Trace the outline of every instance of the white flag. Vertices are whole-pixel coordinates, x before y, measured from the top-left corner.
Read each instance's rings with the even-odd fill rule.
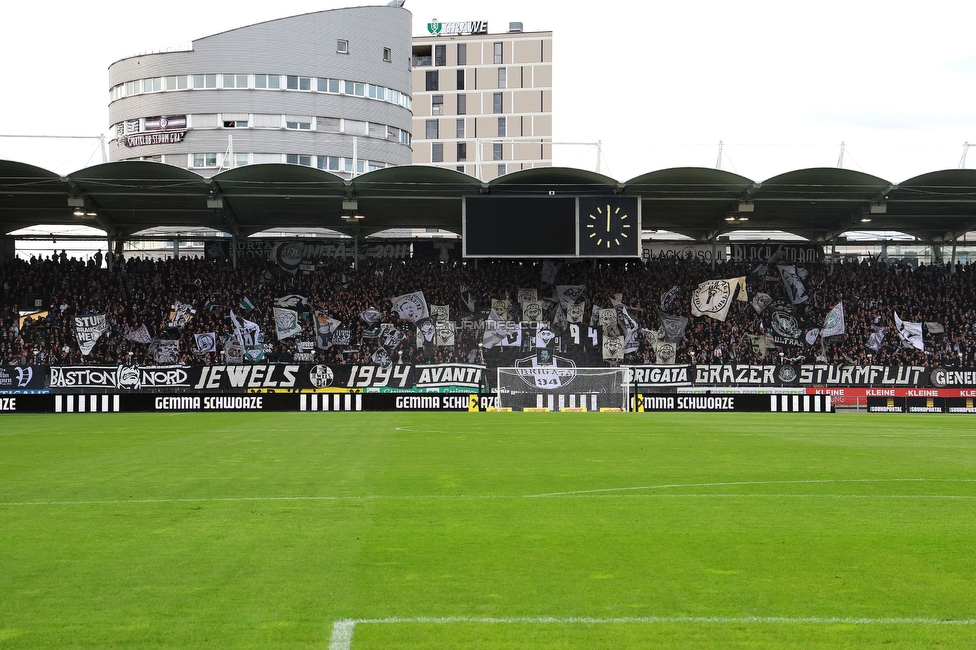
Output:
[[[415,323],[419,320],[430,316],[428,306],[422,291],[418,291],[411,293],[398,296],[391,299],[393,308],[400,316],[404,320]]]
[[[836,306],[829,312],[820,331],[820,336],[823,338],[842,335],[846,332],[844,311],[842,302],[838,302]]]
[[[867,348],[875,351],[879,351],[883,343],[886,330],[885,328],[873,325],[872,328],[873,331],[866,344]]]
[[[902,321],[896,313],[894,313],[894,319],[898,333],[905,347],[913,347],[919,350],[924,350],[924,345],[922,329],[922,323],[918,322],[908,322]]]
[[[282,340],[296,335],[301,334],[302,330],[297,311],[278,307],[274,307],[273,309],[278,340]]]
[[[735,290],[740,286],[740,281],[744,282],[744,278],[729,278],[731,279],[712,280],[701,283],[692,293],[691,302],[691,311],[694,316],[707,316],[723,322],[726,320],[728,311],[733,301]]]
[[[778,268],[785,288],[790,298],[792,304],[800,304],[807,301],[809,297],[803,284],[797,273],[795,265],[793,266],[780,265]]]
[[[209,333],[199,334],[195,334],[195,341],[198,353],[211,353],[216,352],[216,335],[213,331]]]
[[[585,285],[556,285],[557,296],[560,304],[564,309],[567,308],[568,304],[575,302],[580,302],[585,289]]]
[[[99,339],[108,329],[106,314],[102,313],[73,317],[76,338],[83,357],[89,355]]]

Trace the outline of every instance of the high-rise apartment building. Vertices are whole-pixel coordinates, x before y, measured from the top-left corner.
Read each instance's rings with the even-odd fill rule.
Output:
[[[552,166],[552,32],[523,32],[521,23],[511,23],[507,33],[488,33],[487,22],[441,23],[435,21],[428,24],[428,36],[414,37],[412,50],[413,116],[413,162],[458,170],[486,181],[516,170]]]

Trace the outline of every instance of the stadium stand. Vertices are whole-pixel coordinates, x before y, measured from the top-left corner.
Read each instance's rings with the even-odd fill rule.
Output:
[[[0,316],[0,359],[4,365],[62,365],[173,362],[192,364],[224,362],[222,351],[199,353],[194,335],[213,332],[226,343],[233,340],[235,329],[230,313],[257,324],[264,335],[265,361],[291,361],[306,353],[305,361],[334,364],[371,364],[382,343],[375,328],[386,323],[407,335],[388,351],[391,362],[483,362],[492,367],[512,365],[516,358],[535,351],[535,339],[527,325],[516,346],[485,345],[485,319],[490,317],[492,300],[509,300],[513,311],[504,320],[519,321],[517,291],[534,288],[544,307],[542,321],[551,322],[560,351],[588,366],[614,365],[605,359],[596,327],[587,335],[594,306],[610,310],[617,299],[641,329],[633,350],[625,355],[621,363],[655,363],[662,295],[671,290],[669,314],[690,318],[671,362],[681,363],[782,362],[976,367],[976,311],[973,306],[976,272],[972,265],[940,266],[886,264],[880,260],[796,265],[810,299],[796,306],[794,316],[803,335],[821,327],[836,304],[843,304],[846,330],[842,336],[772,345],[768,308],[759,313],[750,301],[734,301],[725,321],[691,315],[691,296],[699,284],[717,278],[745,277],[748,297],[761,293],[787,304],[790,297],[773,269],[756,268],[756,263],[719,263],[715,269],[701,261],[673,259],[583,261],[561,265],[553,283],[542,282],[542,261],[490,261],[364,260],[357,269],[342,260],[319,262],[311,273],[289,273],[268,260],[242,259],[235,269],[227,259],[119,259],[111,272],[93,260],[83,262],[55,254],[53,258],[5,261],[0,266],[3,288]],[[429,305],[448,305],[454,328],[454,345],[418,345],[418,328],[392,309],[391,298],[420,290]],[[555,285],[584,285],[585,317],[574,340],[560,317]],[[284,296],[303,296],[306,303],[292,306],[299,314],[300,333],[278,341],[275,328],[274,300]],[[76,339],[73,316],[105,313],[107,329],[84,356]],[[299,350],[299,342],[315,343],[314,314],[328,314],[350,338]],[[895,329],[895,313],[902,321],[926,324],[924,350],[907,346]],[[173,325],[171,312],[178,303],[191,306],[196,311],[182,327]],[[175,358],[159,359],[160,341],[179,340]],[[17,310],[25,303],[42,307],[33,317],[21,318]],[[874,350],[866,345],[878,328],[885,328],[884,340]],[[472,314],[458,290],[466,286],[477,303]],[[381,313],[367,322],[362,315],[371,307]]]

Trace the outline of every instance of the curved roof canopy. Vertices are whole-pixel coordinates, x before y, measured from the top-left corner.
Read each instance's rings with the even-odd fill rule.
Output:
[[[951,241],[976,227],[976,170],[935,171],[896,184],[861,172],[832,168],[796,170],[759,182],[725,171],[703,168],[679,168],[654,171],[623,182],[589,171],[566,168],[538,168],[511,173],[487,183],[451,170],[425,166],[402,166],[373,171],[348,181],[324,171],[299,165],[259,164],[229,170],[208,179],[178,167],[152,162],[115,162],[86,168],[64,177],[31,165],[13,161],[0,161],[0,231],[8,233],[34,225],[94,225],[116,239],[156,226],[216,229],[242,237],[273,228],[326,228],[346,234],[366,235],[392,228],[435,228],[461,233],[463,196],[498,193],[510,196],[622,194],[641,197],[643,228],[679,233],[703,242],[731,231],[786,231],[814,241],[827,241],[849,230],[901,231],[925,241]]]

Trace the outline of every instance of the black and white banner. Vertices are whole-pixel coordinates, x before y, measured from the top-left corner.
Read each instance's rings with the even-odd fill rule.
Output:
[[[32,366],[0,366],[0,393],[13,392],[30,392],[46,389],[47,368],[43,366]]]
[[[80,316],[73,317],[76,338],[83,357],[90,354],[101,335],[107,331],[108,327],[105,313]]]

